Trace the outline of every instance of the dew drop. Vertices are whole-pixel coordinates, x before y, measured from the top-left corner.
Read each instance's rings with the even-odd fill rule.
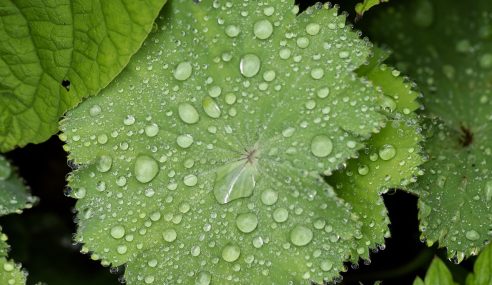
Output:
[[[285,222],[288,218],[289,214],[287,209],[283,208],[277,208],[273,213],[273,215],[272,215],[275,222],[280,223]]]
[[[100,106],[98,105],[94,105],[90,108],[89,112],[92,117],[94,117],[100,115],[100,114],[102,110]]]
[[[242,75],[249,78],[255,76],[259,71],[261,66],[261,62],[259,57],[253,54],[248,54],[243,56],[240,62],[240,71]]]
[[[196,185],[198,181],[198,179],[196,175],[191,174],[184,177],[183,181],[185,185],[191,187]]]
[[[310,229],[306,227],[301,225],[297,225],[291,232],[290,235],[290,239],[293,244],[297,246],[304,246],[310,243],[313,237],[313,233]]]
[[[479,239],[480,239],[480,237],[479,233],[474,230],[469,230],[471,231],[467,231],[465,235],[466,238],[471,241],[475,241]]]
[[[228,245],[224,247],[222,251],[222,258],[227,262],[232,262],[236,261],[239,258],[240,254],[240,249],[238,246],[234,245]]]
[[[145,155],[141,155],[135,160],[134,169],[135,178],[140,182],[143,183],[147,183],[153,180],[159,171],[159,166],[156,160],[155,161],[152,157]]]
[[[202,272],[199,273],[195,282],[195,285],[210,285],[211,283],[211,279],[212,279],[211,275],[207,272],[202,271]]]
[[[318,34],[320,31],[321,26],[319,24],[315,23],[311,23],[306,26],[306,32],[310,35],[314,36]]]
[[[232,38],[237,37],[241,31],[240,28],[234,25],[230,25],[226,27],[225,30],[226,35]]]
[[[333,144],[330,138],[326,136],[322,135],[318,135],[313,138],[311,144],[311,150],[314,155],[321,158],[330,155],[333,149]]]
[[[113,161],[111,156],[105,155],[101,155],[103,156],[100,156],[97,166],[98,171],[103,172],[103,173],[108,171],[111,169],[112,163]]]
[[[367,175],[369,172],[369,167],[366,165],[362,165],[358,167],[358,173],[363,176]]]
[[[149,137],[154,137],[158,134],[159,130],[159,128],[157,124],[154,123],[145,127],[145,134]]]
[[[318,80],[322,78],[323,78],[324,74],[324,70],[321,68],[314,68],[311,72],[311,76],[313,79]]]
[[[188,148],[189,147],[193,144],[194,140],[192,136],[188,134],[184,135],[181,135],[177,137],[177,143],[180,147],[184,148]]]
[[[305,37],[302,37],[297,39],[297,45],[298,47],[303,49],[308,47],[310,43],[309,39]]]
[[[118,226],[120,225],[112,227],[110,231],[110,235],[115,239],[122,239],[125,234],[125,228],[122,226]]]
[[[193,124],[198,122],[199,120],[199,115],[196,109],[191,104],[187,103],[180,103],[178,109],[178,114],[182,121],[188,124]]]
[[[221,114],[221,111],[219,107],[213,98],[207,96],[203,99],[202,104],[203,108],[205,112],[209,117],[214,118],[219,118]]]
[[[236,224],[238,228],[241,232],[248,233],[249,233],[255,230],[258,224],[258,220],[257,216],[253,213],[245,213],[237,216],[236,220]]]
[[[330,93],[330,89],[328,87],[324,87],[324,88],[319,89],[317,93],[317,96],[322,99],[327,97]]]
[[[272,23],[268,20],[264,19],[264,20],[257,21],[254,25],[254,35],[258,38],[262,40],[268,39],[272,34],[273,32],[273,27]]]
[[[270,189],[267,189],[262,193],[261,198],[262,203],[268,206],[274,205],[277,202],[278,198],[278,194],[277,192]]]
[[[191,76],[193,68],[190,62],[180,62],[176,67],[174,71],[174,76],[176,80],[182,81],[186,80]]]
[[[176,240],[177,236],[177,234],[175,230],[171,228],[164,230],[163,234],[163,239],[167,242],[172,242]]]
[[[379,151],[379,155],[381,159],[386,161],[390,160],[395,157],[396,154],[396,150],[394,146],[390,144],[385,144]]]

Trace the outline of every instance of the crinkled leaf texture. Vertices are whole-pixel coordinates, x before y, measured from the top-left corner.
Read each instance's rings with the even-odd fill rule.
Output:
[[[8,161],[4,157],[0,155],[0,216],[6,215],[12,213],[20,213],[23,209],[31,207],[32,203],[34,202],[34,198],[29,195],[26,188],[20,178],[15,174],[13,169]],[[7,243],[7,236],[1,232],[1,226],[0,228],[0,284],[16,285],[25,284],[26,280],[26,274],[21,271],[21,266],[7,259],[9,247]]]
[[[44,141],[57,131],[59,118],[67,110],[78,104],[82,98],[98,93],[105,86],[121,71],[149,33],[155,19],[166,0],[145,0],[141,1],[125,0],[109,1],[87,0],[49,0],[2,0],[0,6],[0,151],[4,152],[29,143],[38,143]]]
[[[475,254],[489,242],[492,236],[492,42],[492,7],[489,0],[484,0],[468,2],[439,0],[435,1],[419,0],[402,3],[380,14],[372,27],[372,33],[375,39],[392,47],[397,65],[415,80],[425,95],[423,101],[425,107],[424,114],[427,118],[427,139],[425,147],[429,155],[429,161],[424,166],[425,174],[414,188],[414,192],[420,195],[420,216],[422,235],[430,245],[438,240],[440,246],[447,247],[449,257],[455,257],[458,262],[468,255]]]
[[[77,203],[79,229],[76,238],[104,264],[116,266],[126,263],[125,278],[128,284],[290,284],[306,284],[334,279],[344,269],[343,264],[359,246],[361,223],[348,204],[337,197],[331,186],[323,181],[320,174],[329,175],[360,150],[367,139],[382,128],[387,119],[380,107],[382,93],[355,72],[368,58],[371,47],[346,25],[336,9],[320,4],[299,15],[293,1],[203,1],[173,0],[165,8],[157,22],[158,28],[148,39],[123,72],[101,95],[89,99],[72,111],[62,123],[63,135],[71,159],[80,166],[68,179]]]

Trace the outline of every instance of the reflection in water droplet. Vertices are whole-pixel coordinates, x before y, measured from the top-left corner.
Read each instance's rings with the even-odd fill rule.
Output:
[[[241,31],[240,28],[234,25],[230,25],[226,27],[225,30],[226,35],[232,38],[237,37]]]
[[[475,241],[479,239],[480,239],[480,237],[479,233],[474,230],[469,230],[471,231],[467,231],[465,235],[466,238],[471,241]]]
[[[251,196],[256,185],[256,181],[255,176],[257,172],[255,166],[245,160],[242,160],[229,163],[220,168],[216,172],[216,177],[214,187],[214,195],[218,203],[225,204],[237,199]]]
[[[381,159],[386,161],[391,159],[395,157],[396,153],[396,150],[393,145],[389,144],[385,144],[379,151],[379,155]]]
[[[320,31],[321,26],[319,24],[315,23],[311,23],[306,26],[306,32],[310,35],[314,36],[318,34]]]
[[[115,239],[121,239],[125,234],[125,228],[122,226],[113,226],[110,231],[110,235]]]
[[[259,57],[253,54],[248,54],[244,56],[243,56],[240,63],[240,71],[243,76],[248,77],[252,77],[256,75],[259,71],[261,66],[261,62]]]
[[[134,169],[135,178],[140,182],[143,183],[147,183],[153,180],[154,178],[157,174],[159,170],[159,166],[156,160],[155,160],[151,157],[145,155],[141,155],[135,160]]]
[[[277,208],[273,213],[273,217],[274,221],[280,223],[285,222],[288,218],[289,214],[287,210],[288,209],[282,208]]]
[[[175,230],[171,228],[164,230],[163,234],[163,239],[168,242],[172,242],[176,240],[177,236],[177,234]]]
[[[193,144],[194,140],[192,136],[188,134],[184,135],[181,135],[177,137],[177,143],[180,147],[184,148],[188,148],[189,147]]]
[[[219,107],[213,98],[207,96],[203,99],[202,104],[203,108],[205,112],[209,117],[214,118],[219,118],[221,114],[221,111]]]
[[[269,206],[273,205],[277,202],[278,198],[278,194],[277,192],[270,189],[267,189],[262,193],[261,198],[262,203]]]
[[[111,156],[105,155],[101,155],[103,156],[100,156],[97,166],[98,171],[103,172],[103,173],[109,171],[112,165],[112,163],[113,161]]]
[[[211,283],[211,279],[212,279],[211,275],[207,272],[202,271],[202,272],[199,273],[196,280],[195,285],[210,285]]]

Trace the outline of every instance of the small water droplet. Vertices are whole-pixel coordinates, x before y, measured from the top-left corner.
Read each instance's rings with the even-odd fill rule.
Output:
[[[278,198],[278,194],[276,191],[269,189],[267,189],[262,193],[261,198],[262,203],[268,206],[274,205],[277,202]]]
[[[175,230],[171,228],[169,229],[164,230],[162,236],[163,234],[163,239],[167,242],[172,242],[176,240],[177,236],[177,234]]]
[[[273,213],[273,215],[272,215],[275,222],[280,223],[285,222],[288,218],[289,214],[287,209],[283,208],[277,208]]]
[[[196,185],[198,181],[198,179],[196,175],[192,174],[185,176],[183,180],[183,183],[187,186],[191,187]]]
[[[198,122],[199,120],[199,115],[195,107],[188,103],[180,103],[178,109],[178,114],[182,121],[188,124],[194,124]]]

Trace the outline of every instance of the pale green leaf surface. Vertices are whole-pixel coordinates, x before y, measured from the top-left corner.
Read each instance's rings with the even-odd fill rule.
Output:
[[[489,244],[480,254],[474,264],[473,272],[468,275],[466,281],[466,285],[492,285],[492,244]]]
[[[420,106],[416,100],[418,94],[412,90],[412,85],[406,82],[400,77],[398,71],[383,65],[374,65],[370,67],[372,62],[379,62],[379,58],[387,57],[381,50],[375,48],[375,55],[370,64],[359,69],[359,74],[366,76],[376,87],[381,89],[385,95],[381,100],[381,104],[387,112],[390,120],[380,133],[372,136],[358,158],[349,160],[346,168],[336,172],[326,180],[331,184],[335,186],[338,196],[350,203],[355,213],[360,216],[363,223],[361,231],[362,235],[358,241],[358,246],[352,256],[352,261],[357,262],[359,257],[369,259],[369,248],[375,248],[379,245],[384,245],[384,238],[390,236],[388,227],[389,221],[384,203],[380,195],[391,188],[407,189],[409,183],[414,182],[423,161],[420,144],[423,139],[418,121],[414,112]]]
[[[56,132],[60,116],[87,96],[96,94],[112,80],[123,68],[139,47],[151,29],[155,18],[166,0],[148,0],[140,1],[126,0],[108,1],[86,0],[3,0],[0,5],[0,151],[7,151],[26,144],[42,142]]]
[[[122,74],[99,96],[91,98],[69,113],[62,126],[70,157],[80,168],[73,173],[69,182],[77,201],[79,224],[77,239],[106,264],[118,265],[128,263],[125,274],[128,284],[266,284],[308,284],[310,280],[333,279],[343,268],[343,263],[356,246],[354,236],[359,236],[360,223],[347,204],[336,197],[331,187],[320,179],[319,173],[329,174],[357,152],[371,135],[382,127],[386,117],[379,112],[380,93],[353,71],[368,58],[371,46],[345,25],[345,18],[335,9],[320,5],[296,16],[297,10],[292,1],[239,2],[203,1],[199,4],[176,0],[166,6],[158,22],[159,30],[153,33]]]
[[[415,192],[420,194],[420,215],[422,235],[431,244],[438,241],[440,246],[447,247],[449,256],[461,261],[465,256],[476,253],[491,239],[492,231],[492,43],[492,5],[486,0],[468,2],[439,0],[435,1],[419,0],[405,2],[381,14],[373,24],[372,34],[374,38],[390,46],[394,51],[394,59],[402,70],[415,80],[424,93],[424,115],[431,118],[425,147],[429,155],[429,162],[424,165],[425,174],[414,188]]]

